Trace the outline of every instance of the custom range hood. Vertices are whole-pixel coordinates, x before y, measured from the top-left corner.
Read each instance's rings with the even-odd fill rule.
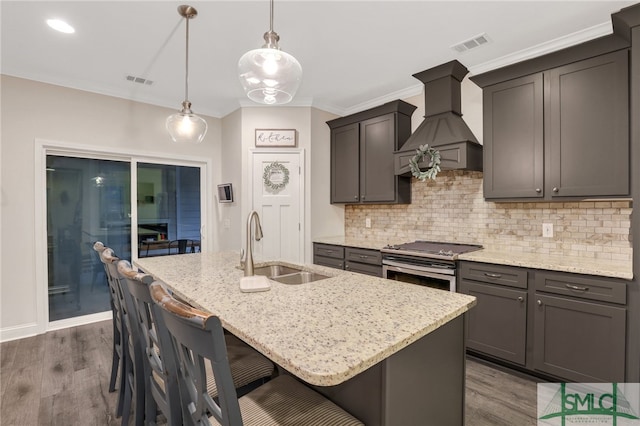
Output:
[[[425,84],[425,119],[394,155],[395,167],[395,175],[403,175],[410,174],[409,160],[416,154],[416,149],[421,145],[427,144],[440,152],[441,158],[441,170],[448,170],[457,169],[482,171],[482,147],[462,118],[461,109],[461,81],[469,71],[459,62],[455,60],[444,64],[412,75]],[[428,158],[418,165],[422,168],[429,167]]]

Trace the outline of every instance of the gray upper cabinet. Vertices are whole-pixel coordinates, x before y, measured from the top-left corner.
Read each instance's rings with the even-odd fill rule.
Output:
[[[359,202],[359,179],[360,173],[359,150],[359,124],[355,123],[340,127],[331,131],[331,203],[355,203]]]
[[[629,194],[629,107],[628,50],[623,50],[554,69],[544,74],[549,77],[549,92],[547,113],[549,152],[549,184],[551,197],[625,196]]]
[[[389,204],[410,203],[410,176],[395,176],[394,161],[394,153],[409,137],[411,130],[411,115],[417,107],[399,100],[366,111],[326,122],[331,127],[331,203],[357,204],[362,203]]]
[[[471,78],[483,88],[484,128],[484,195],[486,199],[499,201],[531,199],[550,200],[567,200],[594,197],[624,197],[629,195],[629,100],[628,48],[497,83],[495,75]]]
[[[544,163],[543,78],[542,74],[535,74],[485,88],[483,92],[484,118],[484,197],[488,199],[495,198],[542,198],[544,183]]]

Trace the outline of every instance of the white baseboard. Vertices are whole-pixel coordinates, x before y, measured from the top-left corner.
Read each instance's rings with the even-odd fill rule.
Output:
[[[0,329],[0,342],[5,342],[34,336],[41,333],[40,328],[36,323],[32,323],[28,324],[3,328]]]
[[[0,343],[34,336],[49,331],[79,326],[101,321],[112,319],[112,311],[107,311],[98,313],[55,321],[49,323],[44,331],[35,323],[3,328],[0,329]]]

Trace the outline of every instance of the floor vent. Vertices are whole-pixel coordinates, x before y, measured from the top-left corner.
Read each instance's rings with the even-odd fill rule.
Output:
[[[148,85],[152,85],[154,82],[150,80],[140,77],[130,75],[126,75],[126,80],[136,83],[141,84]]]
[[[455,45],[451,46],[452,49],[460,53],[464,52],[488,43],[490,41],[486,34],[482,32],[482,34],[477,35],[470,39],[461,42]]]

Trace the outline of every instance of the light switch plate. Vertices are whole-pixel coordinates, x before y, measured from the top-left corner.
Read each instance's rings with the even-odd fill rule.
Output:
[[[367,228],[371,228],[371,219],[367,217],[365,220],[365,227]]]
[[[553,236],[554,231],[553,230],[553,224],[551,223],[543,223],[542,228],[542,233],[543,237],[548,238],[552,238]]]

